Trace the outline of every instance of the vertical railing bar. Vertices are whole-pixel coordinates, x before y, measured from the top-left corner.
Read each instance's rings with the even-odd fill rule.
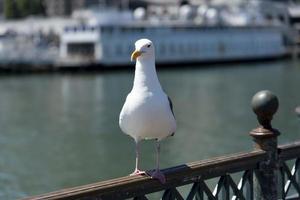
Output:
[[[244,198],[248,200],[249,199],[248,194],[249,190],[248,192],[249,188],[249,182],[247,180],[247,178],[244,182],[244,183],[243,187],[240,188],[238,184],[238,188],[241,192]],[[234,200],[238,199],[237,198],[237,197],[236,195]]]
[[[222,200],[229,200],[230,192],[230,190],[228,182],[228,177],[229,175],[228,174],[224,176],[224,180],[222,190]]]
[[[279,181],[278,185],[279,185],[278,193],[279,195],[277,196],[281,198],[278,198],[284,200],[286,199],[285,190],[285,174],[282,166],[282,162],[281,165],[279,169]]]
[[[171,198],[171,196],[170,189],[166,189],[168,190],[165,190],[164,194],[163,192],[162,200],[170,200]]]
[[[298,169],[297,171],[299,164],[299,159],[296,158],[295,163],[291,171],[291,174],[293,178],[293,181],[292,182],[297,191],[297,192],[300,197],[300,189],[299,185],[300,186],[298,181],[297,180],[297,173]]]
[[[196,200],[204,200],[204,197],[203,184],[204,183],[200,182],[197,189],[196,194]]]
[[[192,187],[186,199],[187,200],[193,200],[194,197],[198,190],[199,190],[200,184],[199,182],[195,182]]]
[[[215,196],[214,195],[210,190],[209,188],[203,180],[201,180],[201,184],[200,182],[202,189],[203,187],[203,190],[207,196],[208,200],[215,200],[219,199]]]
[[[254,200],[254,184],[253,180],[254,174],[254,170],[252,169],[248,171],[250,172],[248,179],[249,189],[249,191],[247,188],[246,193],[247,193],[247,199],[249,194],[249,199],[252,200]]]
[[[296,158],[295,165],[294,166],[295,170],[294,174],[296,181],[298,184],[299,186],[300,184],[300,171],[299,173],[300,169],[300,159],[298,158]]]
[[[300,158],[296,158],[296,174],[295,177],[296,175],[297,184],[300,185]],[[298,193],[298,197],[300,197],[300,193]]]
[[[180,193],[179,192],[176,188],[172,188],[172,190],[173,198],[179,200],[184,200]]]
[[[173,188],[171,188],[170,191],[170,200],[175,200],[175,197]]]
[[[289,175],[288,177],[289,169],[288,167],[285,163],[284,161],[282,164],[282,168],[284,175],[286,172],[287,176],[287,181],[285,182],[284,189],[284,196],[287,197],[288,192],[291,185],[291,181]]]

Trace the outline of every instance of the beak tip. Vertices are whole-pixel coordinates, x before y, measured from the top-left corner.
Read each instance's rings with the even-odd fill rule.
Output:
[[[131,61],[133,61],[137,59],[141,54],[142,52],[136,50],[132,53],[131,57]]]

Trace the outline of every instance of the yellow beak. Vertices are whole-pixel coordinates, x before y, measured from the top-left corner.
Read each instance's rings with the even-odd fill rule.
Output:
[[[131,61],[138,59],[136,58],[138,57],[143,53],[140,51],[135,50],[131,55]]]

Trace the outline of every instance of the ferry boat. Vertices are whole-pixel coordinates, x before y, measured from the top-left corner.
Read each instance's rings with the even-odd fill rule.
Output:
[[[204,62],[217,62],[239,60],[248,60],[272,58],[283,56],[286,52],[283,33],[281,25],[276,25],[268,23],[263,23],[262,20],[253,23],[254,19],[253,16],[257,17],[257,13],[253,13],[250,24],[247,20],[249,16],[244,16],[225,13],[227,21],[223,19],[220,24],[220,17],[216,14],[218,11],[207,8],[205,18],[199,19],[198,13],[202,11],[198,8],[197,13],[193,14],[191,6],[185,9],[177,10],[183,17],[172,18],[172,14],[149,17],[146,10],[140,9],[133,12],[129,11],[108,10],[100,12],[86,11],[80,14],[82,20],[83,15],[88,21],[79,25],[66,27],[61,36],[60,47],[60,66],[102,65],[107,67],[111,66],[130,65],[130,55],[134,48],[134,42],[141,38],[148,38],[154,42],[156,50],[156,63],[163,64],[193,63]]]

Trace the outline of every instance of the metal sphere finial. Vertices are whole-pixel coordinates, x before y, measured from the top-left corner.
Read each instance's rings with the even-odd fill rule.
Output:
[[[257,93],[253,96],[251,104],[253,110],[257,116],[259,123],[265,128],[271,128],[271,121],[278,108],[279,104],[279,102],[277,96],[272,93],[273,92],[266,90],[264,90]]]

